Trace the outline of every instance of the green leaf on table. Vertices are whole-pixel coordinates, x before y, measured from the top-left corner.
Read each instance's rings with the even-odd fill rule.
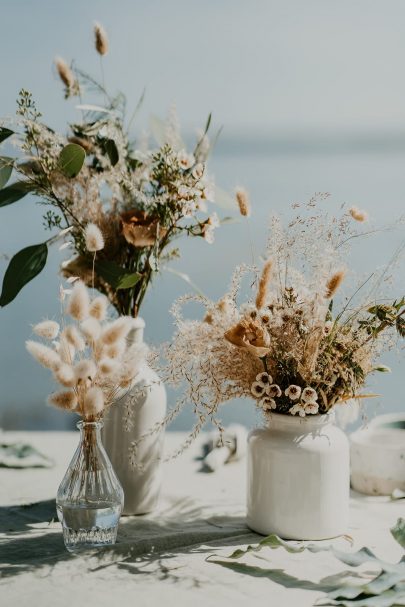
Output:
[[[8,181],[11,175],[13,168],[14,159],[9,157],[0,157],[0,189],[4,187]]]
[[[15,255],[11,259],[4,276],[2,290],[0,298],[0,306],[3,307],[10,303],[17,295],[23,287],[40,273],[46,264],[48,249],[46,242],[41,244],[29,246],[20,251]]]
[[[399,518],[395,526],[391,528],[391,533],[396,541],[404,548],[405,548],[405,519],[401,518]]]
[[[101,277],[104,280],[115,290],[132,288],[141,278],[142,274],[128,272],[128,270],[109,260],[98,260],[95,264],[96,271]]]
[[[9,137],[14,134],[14,131],[4,127],[0,127],[0,143],[7,139]]]
[[[33,188],[28,182],[16,182],[0,190],[0,207],[6,206],[15,202],[19,200],[28,194]]]
[[[61,171],[68,177],[73,178],[77,176],[82,168],[85,161],[86,155],[84,148],[77,144],[73,143],[69,143],[62,149],[59,155],[58,165]]]

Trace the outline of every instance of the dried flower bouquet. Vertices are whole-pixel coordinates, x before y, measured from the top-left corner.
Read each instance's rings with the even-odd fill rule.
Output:
[[[217,189],[207,172],[206,161],[211,148],[207,133],[212,120],[209,116],[205,129],[200,131],[193,150],[188,152],[180,134],[176,113],[172,110],[166,124],[154,118],[152,128],[159,146],[150,149],[148,137],[140,135],[135,143],[130,138],[130,129],[138,107],[131,118],[126,117],[126,100],[122,93],[112,97],[104,86],[104,73],[100,83],[74,66],[70,67],[61,59],[56,59],[56,68],[65,90],[65,98],[79,97],[81,119],[69,125],[69,133],[65,136],[56,132],[43,123],[30,93],[22,89],[18,100],[17,121],[18,134],[3,123],[0,129],[0,143],[12,136],[21,151],[20,158],[0,157],[0,207],[16,202],[29,193],[36,195],[45,208],[44,227],[58,233],[42,243],[25,248],[14,256],[5,275],[0,300],[1,307],[10,303],[24,285],[41,271],[46,262],[49,245],[59,238],[67,239],[63,245],[72,250],[74,256],[61,267],[65,277],[78,276],[89,286],[93,284],[99,291],[106,295],[119,314],[136,316],[150,283],[162,267],[178,256],[178,249],[169,246],[182,235],[201,237],[212,243],[215,229],[220,225],[218,215],[209,208],[215,197],[231,202],[229,198]],[[101,251],[95,262],[85,242],[85,232],[89,225],[97,227],[103,240],[103,246],[96,242],[94,250]],[[108,38],[98,23],[95,27],[95,48],[102,62],[109,49]],[[82,94],[89,90],[101,97],[100,105],[83,104]],[[6,184],[13,172],[18,179],[10,185]]]
[[[165,346],[159,372],[166,382],[184,390],[170,418],[186,403],[192,403],[197,419],[190,441],[208,419],[219,425],[216,415],[221,404],[236,397],[253,398],[266,417],[272,412],[302,416],[327,413],[332,407],[368,396],[361,391],[370,373],[389,370],[378,362],[381,355],[399,337],[405,337],[405,296],[390,302],[378,296],[380,287],[387,288],[387,267],[374,272],[338,304],[336,297],[343,284],[350,280],[343,261],[354,238],[375,232],[361,227],[367,219],[366,213],[353,207],[343,211],[340,217],[330,216],[327,210],[318,209],[328,196],[319,194],[305,204],[295,204],[299,214],[285,228],[278,217],[272,217],[265,261],[261,272],[254,266],[238,266],[233,277],[230,290],[221,300],[215,303],[203,297],[189,296],[180,298],[172,308],[177,330],[171,343]],[[202,320],[187,320],[182,317],[181,308],[188,301],[197,301],[207,309]],[[237,301],[244,274],[252,275],[254,296],[240,307]]]

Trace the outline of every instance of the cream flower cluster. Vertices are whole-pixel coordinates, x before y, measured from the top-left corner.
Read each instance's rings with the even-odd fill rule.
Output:
[[[42,321],[33,327],[34,333],[49,343],[30,340],[26,342],[27,351],[41,364],[52,371],[55,379],[64,389],[49,395],[49,403],[57,407],[75,412],[88,420],[100,418],[122,389],[129,388],[137,374],[147,352],[146,346],[130,343],[129,335],[134,325],[134,318],[123,316],[111,321],[106,320],[107,308],[107,299],[103,296],[98,296],[92,299],[84,283],[78,280],[69,294],[66,309],[68,315],[73,319],[74,323],[61,325],[53,320]],[[66,290],[62,290],[62,299],[66,297]]]
[[[252,395],[259,401],[258,404],[266,414],[277,409],[277,403],[275,399],[285,396],[291,401],[296,402],[289,410],[290,415],[294,415],[299,414],[302,418],[307,414],[317,414],[319,409],[317,392],[311,387],[302,388],[296,385],[291,385],[283,392],[279,385],[273,382],[272,376],[268,372],[263,372],[256,375],[256,380],[252,383],[251,390]]]

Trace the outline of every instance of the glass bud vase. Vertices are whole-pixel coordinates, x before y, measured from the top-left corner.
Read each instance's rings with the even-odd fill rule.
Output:
[[[114,544],[116,540],[117,531],[124,500],[123,490],[102,444],[100,432],[103,423],[99,421],[90,422],[81,420],[77,425],[80,430],[80,442],[66,473],[58,489],[56,502],[58,517],[62,525],[64,542],[68,551],[72,552]]]

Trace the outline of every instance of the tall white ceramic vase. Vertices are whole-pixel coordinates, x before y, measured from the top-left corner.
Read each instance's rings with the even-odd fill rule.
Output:
[[[280,414],[272,414],[267,428],[253,430],[248,436],[248,480],[247,523],[250,528],[264,535],[276,534],[286,539],[307,540],[317,540],[330,538],[347,533],[349,514],[349,490],[350,484],[349,445],[346,434],[334,424],[334,413],[326,415],[316,415],[303,418]]]
[[[136,440],[165,417],[167,403],[165,387],[156,374],[145,362],[142,366],[131,389],[112,406],[104,420],[102,435],[103,443],[124,491],[124,502],[123,515],[143,514],[153,511],[157,505],[161,486],[162,472],[162,465],[159,460],[162,456],[164,441],[164,434],[163,430],[144,439],[139,445],[137,459],[143,465],[142,469],[132,467],[129,460],[129,450],[132,442]],[[143,339],[144,321],[137,317],[132,337],[133,342],[141,343]],[[131,422],[131,429],[127,431],[124,417],[126,408],[125,403],[129,398],[132,411]]]

